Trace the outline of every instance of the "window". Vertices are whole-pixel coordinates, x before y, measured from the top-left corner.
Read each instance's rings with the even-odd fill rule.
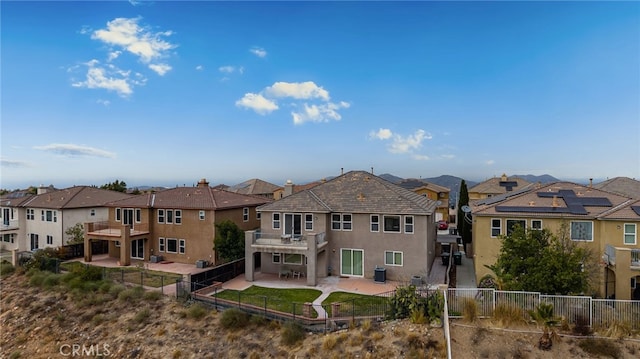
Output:
[[[273,229],[280,229],[281,220],[280,219],[280,213],[273,213],[272,216],[272,225]]]
[[[165,223],[165,210],[163,209],[158,209],[158,223]]]
[[[186,241],[184,239],[180,239],[179,242],[179,253],[181,254],[185,254]]]
[[[261,220],[261,212],[256,211],[256,218],[257,220]]]
[[[332,214],[332,230],[340,230],[341,228],[341,218],[340,214]]]
[[[135,222],[137,223],[141,223],[141,209],[137,208],[139,209],[135,209]]]
[[[501,220],[499,219],[492,219],[491,222],[491,237],[496,237],[500,236],[501,232]]]
[[[45,221],[45,211],[43,210],[41,210],[41,221]]]
[[[181,224],[182,220],[181,210],[178,209],[174,210],[175,216],[174,224]]]
[[[542,230],[542,220],[531,220],[531,229],[534,230]]]
[[[53,243],[53,236],[49,235],[47,235],[46,238],[46,242],[48,245],[52,245]]]
[[[165,252],[165,238],[159,238],[159,252]]]
[[[249,220],[249,209],[248,207],[244,207],[243,210],[243,221],[246,222]]]
[[[284,254],[283,264],[303,264],[302,260],[303,256],[300,254]]]
[[[96,211],[95,209],[91,209],[90,212],[90,216],[95,216],[96,212]]]
[[[30,236],[30,245],[31,251],[34,251],[38,249],[39,247],[39,235],[37,234],[31,233]]]
[[[348,231],[352,230],[352,215],[350,214],[343,214],[342,217],[342,230],[344,230]]]
[[[35,218],[35,210],[33,209],[27,209],[27,213],[26,218],[28,220],[34,220]]]
[[[114,247],[120,247],[120,241],[115,241],[114,245],[116,246]]]
[[[42,221],[53,222],[57,222],[57,211],[47,210],[42,210],[41,213],[41,219]]]
[[[379,232],[379,216],[377,215],[371,215],[370,218],[370,231],[373,232]]]
[[[385,251],[385,265],[394,266],[402,266],[403,264],[403,254],[402,252],[392,251]]]
[[[593,229],[592,222],[588,221],[572,221],[570,228],[570,236],[571,240],[578,241],[593,241]]]
[[[384,227],[384,232],[395,232],[399,233],[401,231],[400,228],[400,216],[394,215],[385,215],[384,217],[383,215]]]
[[[199,220],[204,220],[205,218],[205,212],[204,210],[200,210],[199,213]]]
[[[624,244],[629,245],[635,245],[636,243],[636,224],[631,224],[625,223],[624,226]]]
[[[412,216],[405,216],[405,233],[412,234],[414,231],[414,217]]]
[[[506,233],[507,235],[511,235],[515,229],[516,227],[520,227],[521,229],[525,229],[526,227],[526,221],[524,220],[514,220],[508,219],[506,222]]]
[[[281,263],[281,254],[279,253],[273,253],[272,256],[272,262],[275,263]]]
[[[166,223],[168,224],[172,224],[173,222],[173,211],[174,210],[168,209],[164,212],[166,212]]]
[[[115,218],[116,222],[120,222],[121,220],[121,208],[116,208],[115,211]]]
[[[305,214],[305,230],[310,231],[314,230],[313,229],[313,214]]]
[[[177,253],[177,247],[178,243],[177,239],[173,238],[167,238],[166,241],[167,242],[166,251],[168,253]]]
[[[3,241],[9,243],[14,243],[15,239],[14,238],[15,234],[11,233],[12,234],[4,234],[3,237]]]

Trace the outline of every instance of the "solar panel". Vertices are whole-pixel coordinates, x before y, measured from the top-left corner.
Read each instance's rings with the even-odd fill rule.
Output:
[[[631,206],[632,210],[639,216],[640,216],[640,206]]]

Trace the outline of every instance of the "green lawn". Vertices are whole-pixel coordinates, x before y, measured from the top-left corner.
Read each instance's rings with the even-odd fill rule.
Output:
[[[159,287],[163,285],[174,284],[178,279],[183,277],[179,274],[149,270],[145,270],[135,267],[120,267],[118,268],[106,268],[107,277],[117,281],[122,281],[138,285],[142,285],[152,287]],[[71,271],[75,267],[86,265],[82,263],[73,261],[71,262],[65,262],[60,264],[61,270]]]
[[[374,315],[384,315],[388,306],[388,298],[384,297],[360,294],[344,292],[332,292],[322,303],[331,318],[333,310],[332,303],[339,303],[340,311],[343,315],[365,316]]]
[[[321,290],[302,288],[291,289],[273,288],[268,288],[256,286],[252,286],[242,291],[227,290],[217,293],[216,297],[223,299],[230,300],[244,304],[248,304],[260,307],[265,307],[268,309],[289,313],[295,313],[297,316],[302,314],[303,303],[310,303],[322,294]]]

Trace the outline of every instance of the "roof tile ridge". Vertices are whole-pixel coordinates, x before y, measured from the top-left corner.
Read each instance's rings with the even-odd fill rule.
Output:
[[[304,190],[309,193],[311,197],[315,200],[321,205],[331,212],[332,210],[332,208],[322,200],[319,197],[319,196],[314,193],[312,189],[311,189]]]
[[[79,188],[79,190],[70,196],[70,198],[65,201],[60,207],[62,209],[66,208],[70,201],[83,191],[89,187],[86,186],[78,186],[74,187],[71,187],[71,189],[75,188]],[[63,191],[65,190],[60,190]],[[68,188],[67,190],[69,190]]]
[[[214,190],[217,191],[227,191],[223,189],[213,189],[212,187],[208,186],[207,187],[211,201],[212,201],[212,209],[215,210],[218,208],[215,198],[214,193],[213,195]],[[228,191],[226,192],[233,193],[229,191]]]
[[[606,210],[595,216],[596,219],[600,219],[601,217],[605,217],[622,209],[627,206],[629,206],[634,203],[638,201],[638,200],[631,198],[630,198],[618,205]]]

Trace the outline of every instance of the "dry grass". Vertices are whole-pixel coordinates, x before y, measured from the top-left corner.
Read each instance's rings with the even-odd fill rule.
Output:
[[[463,312],[462,310],[463,319],[468,323],[474,323],[478,319],[478,315],[479,311],[477,302],[475,300],[468,298],[466,298],[463,303]]]
[[[493,315],[493,321],[496,326],[506,328],[518,324],[526,324],[524,317],[524,311],[518,307],[501,304],[496,306]]]

